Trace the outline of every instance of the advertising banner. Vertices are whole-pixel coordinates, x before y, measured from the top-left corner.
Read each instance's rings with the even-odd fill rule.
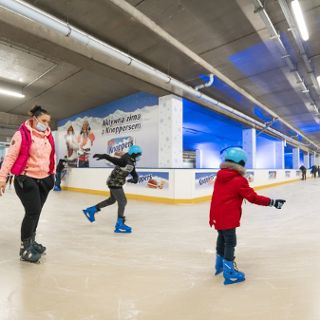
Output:
[[[158,132],[158,98],[144,93],[139,93],[87,111],[72,117],[59,121],[56,139],[58,139],[57,148],[57,154],[60,159],[66,156],[71,167],[105,167],[111,164],[103,160],[99,161],[93,158],[94,153],[102,154],[106,153],[112,156],[120,156],[128,151],[131,145],[136,144],[142,147],[144,153],[138,166],[151,167],[157,167],[158,163],[158,147],[159,143]]]
[[[277,177],[277,171],[269,171],[268,177],[270,178],[268,179],[276,179]]]
[[[246,175],[245,176],[250,184],[251,181],[252,182],[254,182],[254,171],[246,171]]]
[[[214,182],[217,174],[217,172],[197,172],[199,173],[195,173],[195,188],[196,190],[213,189]]]
[[[138,183],[135,186],[143,188],[149,188],[154,189],[165,190],[169,189],[169,172],[156,172],[158,171],[150,172],[146,172],[137,170],[139,177]]]

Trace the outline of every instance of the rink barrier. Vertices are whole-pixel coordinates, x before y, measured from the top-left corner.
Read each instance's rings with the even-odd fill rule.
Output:
[[[141,195],[135,194],[126,193],[126,197],[132,200],[136,200],[152,202],[157,202],[169,204],[193,204],[205,202],[211,200],[212,195],[208,195],[200,197],[197,197],[189,199],[177,199],[161,197]],[[106,191],[98,190],[63,186],[62,189],[67,191],[78,192],[96,195],[100,195],[106,197],[110,195],[110,191]],[[255,191],[279,186],[300,181],[302,179],[294,179],[286,181],[257,186],[253,187]]]

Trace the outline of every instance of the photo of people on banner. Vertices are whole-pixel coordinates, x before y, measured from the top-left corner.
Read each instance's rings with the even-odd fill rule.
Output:
[[[58,121],[58,128],[56,138],[57,142],[57,153],[59,158],[67,157],[69,167],[87,168],[91,167],[107,167],[112,166],[108,163],[99,161],[93,158],[93,154],[99,154],[103,153],[115,157],[119,157],[128,152],[131,145],[138,144],[143,148],[149,157],[142,158],[140,166],[146,166],[155,167],[158,162],[158,144],[153,142],[158,140],[158,99],[144,93],[138,93],[133,95],[112,103],[99,106],[68,118]]]
[[[72,125],[68,126],[67,132],[65,136],[65,140],[67,149],[67,159],[69,167],[89,167],[89,157],[92,145],[95,139],[95,135],[91,130],[88,120],[84,120],[82,125],[81,130],[77,136]]]

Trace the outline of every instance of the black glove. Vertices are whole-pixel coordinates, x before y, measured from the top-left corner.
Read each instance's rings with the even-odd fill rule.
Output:
[[[278,209],[281,209],[284,204],[286,201],[287,200],[279,199],[272,199],[270,202],[269,206],[273,206]]]
[[[93,158],[96,158],[98,160],[106,159],[106,155],[104,154],[95,154],[94,153]]]

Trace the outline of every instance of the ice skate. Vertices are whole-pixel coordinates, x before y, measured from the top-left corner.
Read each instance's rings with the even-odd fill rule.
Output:
[[[57,186],[54,186],[53,192],[54,191],[61,191],[61,188]]]
[[[38,252],[36,250],[33,246],[32,243],[33,245],[32,237],[21,242],[20,253],[20,260],[32,263],[38,263],[40,262],[41,254]]]
[[[35,241],[35,236],[37,235],[33,234],[32,239],[33,242],[32,245],[37,252],[41,254],[41,255],[46,254],[46,247],[39,243]]]
[[[130,233],[132,232],[132,228],[126,225],[125,224],[125,217],[119,217],[115,226],[115,228],[114,232],[117,233]]]
[[[83,212],[86,217],[91,223],[95,221],[95,213],[99,211],[101,211],[95,206],[91,206],[93,207],[89,207],[83,210]]]
[[[240,282],[245,281],[245,274],[242,272],[238,271],[236,264],[234,261],[229,261],[224,259],[223,262],[223,274],[225,279],[224,283],[225,285],[232,284]]]
[[[217,254],[216,256],[215,271],[216,269],[215,275],[217,275],[221,273],[222,271],[223,273],[223,257],[221,257],[221,256]]]

